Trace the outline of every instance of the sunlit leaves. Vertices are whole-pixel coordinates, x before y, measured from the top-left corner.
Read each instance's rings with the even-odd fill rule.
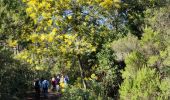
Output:
[[[100,6],[101,6],[106,9],[116,8],[120,8],[121,7],[120,2],[121,4],[121,0],[105,0],[102,2],[100,2]]]
[[[159,56],[150,56],[147,63],[148,63],[149,66],[154,66],[154,64],[156,64],[159,59]]]
[[[58,33],[61,31],[54,31],[56,32],[52,31],[57,28],[53,28],[55,25],[60,26],[64,26],[62,25],[68,23],[66,22],[61,22],[65,19],[61,17],[64,16],[58,12],[62,12],[63,9],[64,10],[66,10],[73,5],[67,5],[74,2],[75,1],[67,0],[55,2],[53,0],[47,1],[43,0],[41,1],[31,0],[26,2],[27,6],[28,6],[26,10],[28,15],[34,20],[35,24],[38,23],[37,32],[39,33],[32,34],[30,37],[33,43],[38,42],[41,44],[41,43],[45,41],[50,42],[54,42],[54,44],[58,44],[59,45],[58,48],[60,48],[63,53],[72,52],[73,54],[73,50],[76,53],[81,54],[86,51],[92,52],[90,51],[95,51],[95,47],[92,46],[90,42],[89,44],[90,41],[87,41],[84,36],[83,38],[81,35],[81,39],[78,39],[78,35],[76,38],[74,34],[67,34],[63,35]],[[72,20],[72,16],[73,17],[72,15],[68,15],[68,20]],[[42,17],[42,19],[38,22],[39,17]],[[61,20],[56,20],[54,19],[59,18],[60,16]],[[41,33],[41,32],[43,30],[47,33]],[[75,2],[82,3],[78,1],[77,1]],[[60,30],[64,30],[62,29],[57,29]],[[77,20],[75,19],[73,19],[73,20]],[[49,6],[52,5],[54,6]],[[59,8],[62,8],[62,10],[61,9]],[[54,23],[56,24],[53,24]],[[56,35],[57,34],[59,35]],[[58,42],[59,41],[61,42]]]
[[[38,41],[39,37],[38,34],[34,33],[30,36],[30,38],[34,44],[36,41]]]
[[[8,45],[11,47],[16,47],[18,43],[17,44],[17,40],[8,40]]]
[[[154,32],[151,28],[147,28],[147,26],[144,30],[144,35],[143,33],[142,41],[140,42],[144,43],[152,41],[154,41],[154,39],[158,33],[159,32]]]
[[[137,39],[138,38],[130,34],[127,35],[127,36],[121,39],[114,41],[113,40],[112,47],[112,48],[115,52],[117,56],[118,61],[119,60],[122,60],[130,53],[134,50],[139,49],[140,49],[139,46],[140,48],[139,40]]]
[[[163,99],[168,98],[168,94],[169,94],[168,90],[170,87],[168,85],[168,80],[162,80],[160,83],[160,77],[158,73],[157,74],[155,70],[145,67],[143,67],[135,74],[133,74],[133,77],[126,77],[123,84],[122,85],[120,89],[120,97],[122,100],[126,100],[127,98],[132,99],[159,99],[157,98]],[[160,90],[156,89],[158,88],[162,90]]]
[[[15,58],[24,60],[30,63],[32,63],[32,61],[30,60],[26,60],[29,59],[30,54],[29,53],[29,52],[25,50],[24,49],[21,53],[16,56],[15,57]]]

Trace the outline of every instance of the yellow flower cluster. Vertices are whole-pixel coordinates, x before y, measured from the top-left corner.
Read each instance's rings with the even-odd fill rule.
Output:
[[[115,7],[116,8],[120,8],[120,6],[121,0],[104,0],[104,1],[100,3],[100,7],[101,6],[106,9],[109,9]]]
[[[63,16],[61,13],[65,10],[71,9],[73,5],[73,3],[76,3],[80,5],[87,4],[92,4],[95,2],[102,2],[102,0],[78,0],[74,2],[72,1],[74,0],[57,0],[59,1],[53,0],[23,0],[23,2],[25,2],[27,6],[26,12],[34,21],[34,22],[37,26],[35,33],[31,34],[29,38],[33,43],[40,43],[41,47],[40,50],[41,52],[42,47],[45,48],[45,45],[48,44],[48,46],[53,47],[54,45],[51,44],[56,44],[57,47],[54,48],[58,48],[63,54],[71,53],[82,54],[86,52],[93,52],[97,49],[91,43],[91,41],[82,35],[80,36],[81,38],[79,39],[77,33],[70,33],[60,34],[62,30],[62,29],[57,30],[55,27],[55,25],[60,26],[67,24],[67,22],[65,23],[63,23]],[[104,0],[103,4],[100,5],[107,6],[105,5],[109,6],[114,2],[110,0]],[[70,16],[67,16],[69,20],[74,20],[72,15],[68,15]],[[87,25],[86,23],[82,23],[86,26]],[[37,53],[39,52],[37,51],[36,51]]]
[[[18,46],[17,45],[17,40],[9,40],[7,41],[9,46],[12,47]]]

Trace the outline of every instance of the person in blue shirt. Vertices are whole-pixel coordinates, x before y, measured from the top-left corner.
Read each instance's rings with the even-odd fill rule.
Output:
[[[47,80],[43,80],[42,82],[42,86],[44,98],[48,98],[48,93],[49,81]]]

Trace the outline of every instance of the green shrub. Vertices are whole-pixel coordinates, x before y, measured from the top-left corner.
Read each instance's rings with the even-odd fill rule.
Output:
[[[20,97],[24,96],[24,92],[25,94],[27,90],[31,83],[31,81],[33,77],[33,72],[29,68],[27,64],[24,64],[17,60],[13,59],[13,56],[11,51],[0,48],[0,99],[3,100],[9,100],[9,97]]]
[[[145,67],[144,67],[137,71],[137,73],[132,76],[134,77],[125,77],[124,82],[122,84],[119,93],[120,91],[120,99],[125,100],[168,100],[168,98],[170,91],[169,81],[165,79],[160,80],[160,76],[155,70]]]

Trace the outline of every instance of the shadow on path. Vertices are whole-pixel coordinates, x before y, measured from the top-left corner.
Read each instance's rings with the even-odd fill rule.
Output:
[[[56,100],[60,100],[59,97],[60,99],[59,94],[55,93],[56,92],[49,91],[48,94],[48,98],[44,98],[43,94],[41,92],[40,97],[40,99],[38,100]],[[29,91],[28,90],[27,95],[25,99],[26,100],[37,100],[39,99],[37,99],[35,95],[35,91]]]

